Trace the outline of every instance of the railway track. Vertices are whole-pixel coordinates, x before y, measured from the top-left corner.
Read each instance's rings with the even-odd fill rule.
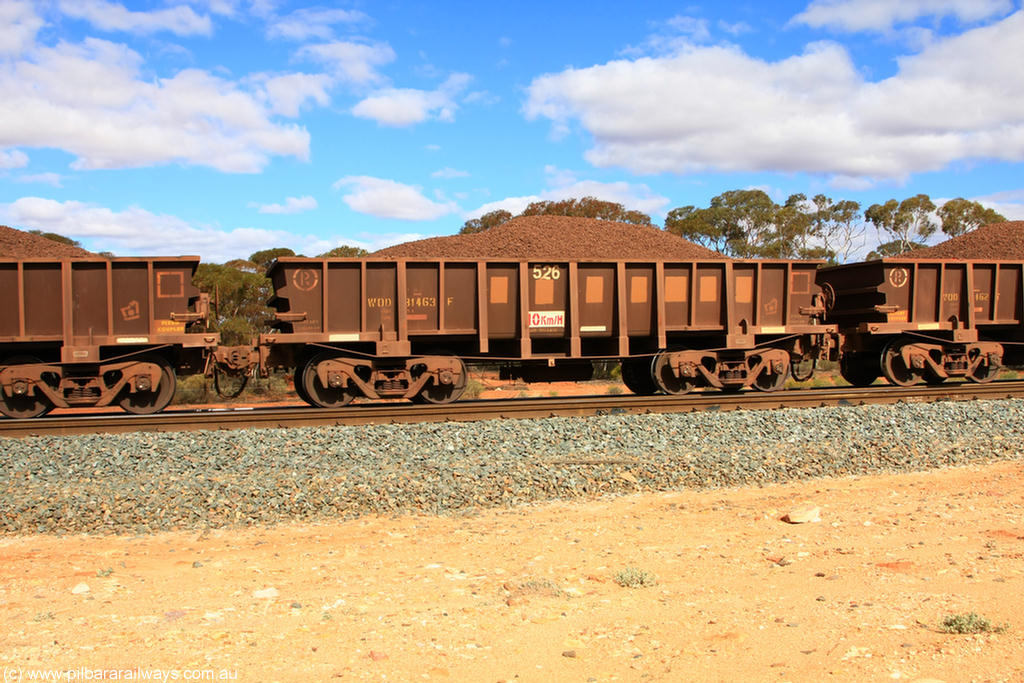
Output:
[[[31,436],[152,431],[157,432],[371,424],[537,418],[632,413],[666,413],[708,410],[748,410],[950,400],[998,399],[1024,397],[1024,381],[1000,381],[987,384],[953,383],[948,385],[903,387],[883,385],[860,388],[805,389],[766,393],[756,392],[729,393],[713,392],[671,396],[606,395],[577,397],[479,400],[442,405],[398,404],[357,404],[335,409],[313,409],[306,406],[265,408],[181,410],[152,415],[132,415],[123,413],[64,415],[24,420],[0,418],[0,437],[12,438]]]

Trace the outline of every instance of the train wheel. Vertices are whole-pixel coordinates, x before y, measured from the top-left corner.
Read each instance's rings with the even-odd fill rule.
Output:
[[[850,352],[843,355],[840,361],[840,375],[853,386],[864,387],[871,385],[880,375],[880,371],[878,357],[870,354]]]
[[[660,353],[653,358],[651,366],[651,375],[658,388],[668,394],[679,395],[686,394],[696,386],[696,382],[690,378],[678,377],[673,373],[669,363],[670,353]]]
[[[813,358],[802,358],[795,361],[791,358],[790,369],[790,373],[793,379],[799,382],[803,382],[808,380],[813,376],[817,366],[817,360]]]
[[[638,359],[623,359],[621,366],[621,378],[623,383],[634,395],[654,395],[659,389],[652,375],[651,362],[643,358]]]
[[[904,344],[901,340],[894,340],[887,345],[883,351],[881,358],[881,370],[886,379],[893,384],[900,386],[910,386],[916,383],[919,378],[912,368],[907,367],[902,357],[901,350]]]
[[[23,419],[38,417],[44,415],[52,409],[53,405],[46,396],[37,390],[33,396],[23,395],[17,395],[7,396],[5,391],[0,387],[0,412],[10,418]],[[40,359],[28,356],[16,356],[3,361],[3,366],[10,366],[41,363]]]
[[[125,411],[135,414],[152,414],[160,411],[167,407],[174,396],[176,385],[176,380],[174,372],[169,362],[160,355],[143,355],[134,359],[140,362],[152,363],[160,367],[161,374],[158,386],[152,390],[131,392],[126,387],[119,404]]]
[[[313,356],[307,361],[302,370],[301,377],[302,390],[297,392],[312,405],[325,408],[341,407],[348,404],[354,398],[355,394],[349,387],[334,388],[323,385],[316,371],[317,364],[337,357],[337,354],[329,351],[325,351]]]
[[[420,390],[413,400],[420,403],[439,404],[445,404],[453,402],[459,399],[465,390],[468,379],[468,374],[465,364],[461,359],[453,357],[451,359],[457,366],[457,375],[451,384],[436,384],[432,381]]]
[[[790,374],[788,368],[779,374],[774,372],[767,368],[754,379],[753,384],[754,388],[764,392],[768,392],[775,391],[783,387]]]
[[[298,397],[304,402],[313,406],[313,403],[306,392],[304,387],[303,374],[305,367],[305,360],[303,359],[298,362],[295,368],[292,379],[294,389]]]
[[[985,363],[983,364],[979,362],[976,366],[971,369],[966,376],[968,380],[977,383],[988,383],[995,379],[1001,367],[992,363]]]

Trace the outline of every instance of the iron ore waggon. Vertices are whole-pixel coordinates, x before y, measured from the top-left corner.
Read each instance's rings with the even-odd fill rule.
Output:
[[[133,414],[160,412],[170,401],[175,391],[175,373],[201,372],[220,340],[216,334],[203,331],[208,309],[208,295],[199,293],[192,281],[200,257],[183,257],[87,259],[0,259],[0,412],[14,418],[35,417],[57,407],[105,406],[116,404]]]
[[[840,372],[851,384],[864,387],[883,375],[892,384],[908,386],[921,381],[934,384],[957,376],[975,382],[990,382],[1002,367],[1024,365],[1024,262],[991,260],[928,260],[897,257],[820,269],[817,279],[830,301],[828,322],[837,324],[841,333]]]
[[[825,298],[815,279],[818,262],[717,260],[676,261],[648,260],[541,261],[486,259],[310,259],[298,257],[278,259],[267,272],[274,286],[274,331],[258,339],[262,371],[294,367],[296,391],[310,404],[325,407],[344,405],[357,396],[444,403],[458,399],[467,383],[467,363],[501,364],[505,376],[525,379],[589,379],[594,360],[621,360],[623,381],[632,392],[682,394],[700,386],[734,391],[748,386],[768,391],[780,388],[792,373],[803,379],[815,359],[835,356],[835,327],[824,324]]]

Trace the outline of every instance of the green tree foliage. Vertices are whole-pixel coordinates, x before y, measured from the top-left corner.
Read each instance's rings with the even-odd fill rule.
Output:
[[[1007,221],[1005,217],[994,210],[983,206],[979,203],[962,198],[957,198],[945,202],[938,210],[942,232],[952,237],[960,235],[984,225]]]
[[[75,247],[81,247],[80,242],[56,233],[42,231],[42,230],[35,229],[27,231],[31,234],[35,235],[57,242]]]
[[[729,245],[729,236],[732,230],[724,211],[718,208],[699,209],[691,205],[672,209],[667,215],[664,229],[697,244],[724,254],[732,254]]]
[[[319,255],[318,258],[355,258],[368,255],[368,251],[364,249],[347,245],[342,245]]]
[[[666,218],[665,229],[692,241],[732,257],[785,257],[794,253],[799,237],[797,233],[806,227],[807,221],[799,206],[804,195],[793,195],[784,207],[778,206],[763,190],[732,190],[712,198],[709,208],[701,209],[690,206],[673,209]]]
[[[203,291],[210,293],[213,306],[211,318],[212,328],[221,334],[222,342],[227,345],[238,345],[247,344],[259,333],[269,331],[266,322],[273,312],[265,305],[272,293],[271,281],[261,272],[250,272],[231,265],[223,265],[202,263],[198,266],[194,279],[194,284]]]
[[[295,252],[288,248],[280,247],[258,251],[250,255],[248,260],[257,265],[263,273],[275,259],[282,257],[288,257],[295,256]]]
[[[883,204],[874,204],[865,211],[865,218],[877,227],[880,231],[893,237],[892,242],[900,244],[898,253],[903,253],[913,248],[913,243],[922,242],[935,232],[937,226],[934,214],[936,207],[927,195],[919,194],[901,201],[891,199]]]
[[[847,200],[837,201],[819,193],[811,201],[803,194],[792,194],[782,205],[776,204],[763,190],[731,190],[713,198],[707,208],[688,206],[672,209],[666,217],[665,230],[732,257],[793,258],[825,259],[834,262],[848,259],[863,243],[864,228],[859,203]]]
[[[531,203],[520,215],[526,216],[543,215],[555,215],[580,217],[643,225],[651,225],[650,216],[639,211],[627,210],[622,204],[600,200],[591,196],[581,198],[574,198],[556,201],[546,200]]]
[[[480,218],[467,220],[459,232],[459,234],[470,234],[482,232],[502,224],[506,222],[512,218],[512,214],[508,210],[500,209],[483,214]]]

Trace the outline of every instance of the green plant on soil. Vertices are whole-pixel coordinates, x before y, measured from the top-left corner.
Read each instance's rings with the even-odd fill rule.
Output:
[[[485,388],[482,382],[476,379],[471,379],[468,380],[465,390],[462,395],[462,399],[474,399],[479,398]]]
[[[633,567],[628,567],[616,573],[613,579],[618,585],[629,588],[648,587],[656,585],[656,577],[651,573],[641,569]]]
[[[1008,624],[998,625],[994,625],[987,619],[973,612],[946,616],[942,623],[942,630],[947,633],[964,634],[991,633],[1002,633],[1008,630]]]

